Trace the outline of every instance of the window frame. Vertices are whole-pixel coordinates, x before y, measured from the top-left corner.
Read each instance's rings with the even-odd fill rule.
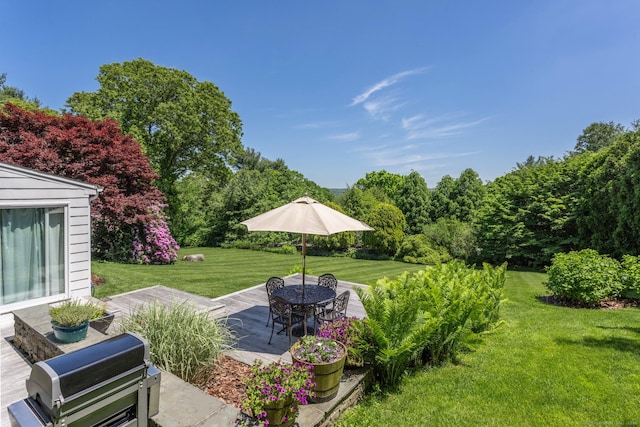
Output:
[[[63,209],[64,231],[63,229],[64,249],[64,258],[63,262],[64,274],[64,292],[57,294],[0,305],[0,313],[6,313],[11,311],[28,307],[60,301],[70,297],[70,249],[69,245],[70,239],[70,206],[71,202],[67,200],[58,200],[47,203],[40,201],[30,201],[6,203],[0,203],[0,209],[22,209],[27,208],[36,209],[40,208],[49,209]],[[44,286],[50,287],[49,283]]]

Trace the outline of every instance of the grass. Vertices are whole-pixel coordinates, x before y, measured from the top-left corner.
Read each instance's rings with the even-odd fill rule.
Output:
[[[510,426],[639,425],[640,413],[640,309],[629,309],[602,311],[551,306],[537,300],[535,296],[548,294],[542,283],[546,278],[545,274],[526,272],[508,272],[505,294],[508,299],[503,308],[504,324],[497,330],[485,336],[482,345],[462,356],[459,363],[425,370],[406,377],[398,392],[382,396],[371,396],[340,419],[340,426],[420,426],[425,425],[448,426]]]
[[[157,285],[162,285],[212,298],[264,283],[270,276],[285,276],[296,266],[302,266],[301,255],[286,255],[255,251],[234,249],[208,248],[180,249],[179,258],[189,254],[202,253],[206,257],[204,262],[178,262],[172,265],[157,266],[125,264],[92,261],[92,272],[106,279],[105,284],[95,288],[94,296],[99,298]],[[394,277],[404,271],[418,271],[425,266],[392,261],[357,260],[349,258],[307,256],[306,267],[316,276],[330,271],[340,280],[366,284],[383,277]]]
[[[551,306],[537,300],[536,296],[548,294],[543,284],[546,274],[509,271],[505,291],[508,300],[503,307],[504,324],[492,333],[484,335],[482,344],[461,356],[459,363],[425,370],[406,377],[397,393],[371,396],[341,417],[338,424],[344,426],[510,426],[639,425],[640,415],[640,308],[604,311]],[[210,297],[215,297],[265,282],[272,275],[285,276],[295,265],[301,265],[301,257],[234,249],[199,248],[181,250],[180,254],[203,253],[207,260],[202,263],[179,262],[170,266],[143,266],[93,262],[93,272],[107,279],[107,284],[96,288],[96,296],[105,296],[159,284]],[[331,271],[341,280],[367,284],[383,276],[394,277],[404,271],[417,271],[425,266],[386,261],[372,261],[308,256],[306,265],[317,275]]]

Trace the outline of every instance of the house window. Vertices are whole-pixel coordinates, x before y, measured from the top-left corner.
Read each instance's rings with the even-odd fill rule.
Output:
[[[0,304],[8,304],[65,293],[65,221],[64,208],[60,207],[53,208],[40,207],[36,208],[18,208],[0,209]]]

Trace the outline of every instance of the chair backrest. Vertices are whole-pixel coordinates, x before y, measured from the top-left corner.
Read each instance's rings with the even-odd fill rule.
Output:
[[[279,297],[273,295],[269,297],[269,302],[271,310],[274,316],[274,321],[278,317],[280,317],[280,320],[288,321],[292,311],[291,304],[285,300]]]
[[[268,296],[271,296],[272,292],[277,289],[284,287],[285,285],[284,279],[283,279],[279,277],[270,277],[266,283],[266,289]]]
[[[348,308],[348,303],[351,291],[347,290],[342,293],[336,297],[333,308],[334,315],[342,315],[346,316],[347,306]]]
[[[335,291],[337,289],[337,285],[338,283],[336,278],[333,274],[329,273],[327,273],[320,276],[319,275],[318,281],[318,285],[330,288]]]

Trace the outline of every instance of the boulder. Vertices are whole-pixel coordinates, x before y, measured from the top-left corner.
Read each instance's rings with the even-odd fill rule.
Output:
[[[193,254],[191,255],[185,255],[182,259],[182,261],[193,262],[199,262],[204,261],[205,258],[203,254]]]

